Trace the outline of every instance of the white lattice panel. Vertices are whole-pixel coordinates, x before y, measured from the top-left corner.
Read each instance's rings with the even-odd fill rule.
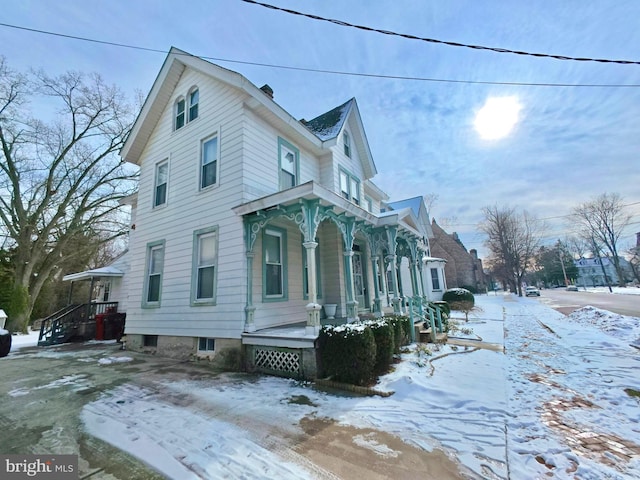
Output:
[[[255,354],[255,366],[260,369],[264,369],[277,372],[281,372],[285,374],[299,374],[300,370],[300,353],[293,351],[284,351],[260,349],[256,349]]]

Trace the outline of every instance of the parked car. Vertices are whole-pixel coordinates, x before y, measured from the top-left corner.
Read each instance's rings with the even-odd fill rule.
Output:
[[[566,287],[566,291],[578,291],[578,287],[574,285],[570,285]]]
[[[540,291],[537,287],[533,286],[527,286],[525,289],[525,295],[528,296],[540,296]]]

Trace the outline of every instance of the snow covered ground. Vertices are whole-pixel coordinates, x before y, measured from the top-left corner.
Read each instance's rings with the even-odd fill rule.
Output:
[[[311,384],[278,378],[229,374],[219,377],[215,382],[198,380],[152,383],[145,387],[124,384],[84,407],[82,418],[86,431],[128,452],[174,479],[221,478],[324,478],[306,457],[295,453],[295,440],[305,419],[331,419],[342,425],[388,432],[422,450],[442,449],[461,465],[462,472],[469,478],[520,480],[538,478],[623,479],[640,478],[640,399],[627,393],[640,390],[640,352],[629,344],[640,339],[640,320],[584,307],[567,318],[532,299],[504,296],[477,296],[478,311],[464,327],[473,329],[462,336],[482,341],[485,345],[504,344],[504,350],[446,345],[429,353],[424,346],[412,345],[393,372],[381,378],[376,389],[395,392],[391,396],[357,397],[327,393],[314,389]],[[403,455],[374,437],[362,434],[353,436],[353,443],[384,459]]]

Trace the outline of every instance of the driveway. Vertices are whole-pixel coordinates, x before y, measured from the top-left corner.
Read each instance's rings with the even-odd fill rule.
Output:
[[[342,425],[325,418],[305,417],[297,425],[278,425],[266,414],[244,411],[241,405],[218,405],[165,386],[196,382],[201,385],[239,390],[263,377],[216,372],[205,363],[188,363],[120,350],[117,343],[85,343],[43,348],[24,348],[0,360],[1,383],[0,434],[0,454],[50,453],[79,455],[79,478],[113,480],[146,480],[166,478],[158,470],[177,480],[196,478],[368,478],[459,479],[458,465],[440,450],[427,451],[408,444],[393,435],[373,429]],[[153,440],[178,456],[195,438],[204,457],[211,448],[216,461],[211,471],[198,471],[198,465],[206,462],[183,458],[182,463],[192,466],[190,470],[159,451],[154,455],[154,445],[144,439],[144,424],[166,425],[166,435]],[[115,430],[123,425],[112,422],[135,409],[134,420],[127,419],[126,433]],[[222,434],[218,444],[206,438],[212,427]],[[294,410],[307,401],[294,396],[289,403]],[[375,445],[389,449],[392,454],[380,456]],[[153,457],[154,469],[137,459]],[[285,404],[290,401],[286,390],[279,392]],[[368,439],[359,446],[354,438]]]

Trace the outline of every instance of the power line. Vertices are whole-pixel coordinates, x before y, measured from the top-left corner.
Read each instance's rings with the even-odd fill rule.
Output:
[[[341,20],[331,19],[315,15],[275,6],[270,4],[260,2],[253,0],[241,0],[244,2],[257,5],[274,10],[305,17],[312,19],[332,23],[341,26],[353,28],[392,36],[396,36],[408,39],[457,47],[461,47],[479,50],[485,50],[494,52],[555,59],[569,61],[591,62],[640,65],[640,61],[618,60],[583,57],[575,57],[560,55],[541,53],[534,53],[530,52],[478,45],[468,44],[423,37],[374,28],[366,26],[349,23]]]
[[[477,81],[394,75],[377,74],[313,68],[299,67],[229,59],[203,55],[192,55],[185,52],[184,56],[196,56],[205,60],[270,68],[314,73],[384,79],[443,83],[464,84],[489,85],[516,86],[559,87],[619,88],[639,88],[640,84],[585,84],[518,82],[494,81]],[[0,26],[36,33],[87,42],[111,46],[156,53],[169,54],[168,50],[152,48],[73,35],[37,29],[15,25],[0,22]]]

